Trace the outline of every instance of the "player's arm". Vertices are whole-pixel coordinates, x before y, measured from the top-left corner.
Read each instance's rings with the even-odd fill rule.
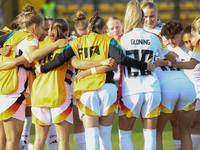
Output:
[[[35,47],[37,46],[28,46],[30,47],[25,50],[28,56],[29,60],[30,63],[37,60],[41,59],[54,50],[60,48],[64,48],[68,43],[69,42],[65,39],[60,39],[55,42],[47,46],[40,48]]]
[[[172,62],[171,66],[174,67],[182,69],[194,69],[196,65],[197,65],[199,61],[195,60],[197,59],[191,58],[190,61],[180,62]]]
[[[16,58],[10,59],[0,64],[0,70],[7,70],[15,67],[21,64],[29,63],[28,62],[28,61],[23,55],[21,56],[20,56]]]
[[[79,69],[83,69],[81,70],[88,69],[94,67],[105,65],[104,66],[116,67],[114,66],[118,65],[115,61],[114,59],[110,58],[103,60],[80,60],[76,57],[72,58],[69,62],[71,66],[72,65],[74,68]]]
[[[169,50],[169,54],[168,52],[164,57],[170,61],[171,62],[175,62],[177,56],[174,54],[176,53],[174,53],[170,51]]]
[[[190,61],[180,62],[171,62],[167,60],[160,59],[158,58],[155,62],[156,67],[163,66],[169,66],[182,69],[194,69],[194,68],[197,64],[199,61],[195,60],[197,59],[191,58]]]
[[[78,80],[81,80],[86,77],[93,74],[98,73],[103,73],[113,70],[117,67],[117,65],[112,67],[108,66],[101,66],[95,67],[85,70],[82,71],[77,74],[76,76]]]
[[[150,60],[148,63],[146,62],[139,61],[131,58],[124,55],[122,50],[118,43],[113,39],[112,39],[109,46],[109,53],[110,57],[111,57],[118,63],[129,67],[133,67],[137,69],[144,70],[154,71],[154,64],[152,64]]]
[[[75,54],[73,50],[70,45],[69,43],[58,56],[54,59],[50,61],[49,61],[43,65],[41,65],[38,69],[39,72],[45,73],[64,64],[64,63],[68,61],[74,56],[75,56]]]

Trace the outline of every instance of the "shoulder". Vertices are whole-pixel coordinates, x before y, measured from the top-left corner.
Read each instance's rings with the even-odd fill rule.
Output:
[[[162,28],[165,24],[163,21],[162,23],[160,19],[159,18],[157,27]]]

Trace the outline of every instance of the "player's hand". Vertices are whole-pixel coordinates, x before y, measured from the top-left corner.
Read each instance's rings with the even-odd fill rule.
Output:
[[[57,48],[63,48],[69,43],[67,39],[58,39],[55,43]]]
[[[147,70],[150,71],[154,71],[155,69],[155,65],[151,63],[151,62],[153,58],[154,57],[150,58],[147,62]]]
[[[119,65],[118,64],[115,60],[111,58],[106,58],[108,59],[102,60],[101,64],[104,65],[105,65],[115,68]]]
[[[86,69],[88,70],[83,70],[76,75],[76,78],[80,81],[86,77],[92,74],[90,69]]]
[[[4,56],[9,56],[9,55],[11,51],[11,50],[10,46],[8,46],[0,48],[0,54],[2,54]]]
[[[155,67],[165,66],[166,64],[166,60],[160,59],[162,58],[157,58],[157,60],[155,60]]]

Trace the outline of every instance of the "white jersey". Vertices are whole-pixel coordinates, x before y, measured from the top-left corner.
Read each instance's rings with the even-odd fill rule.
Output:
[[[149,32],[156,34],[160,36],[160,33],[162,28],[165,24],[166,23],[162,22],[158,19],[158,26],[157,24],[156,28],[150,30],[146,25],[144,25],[144,29]],[[167,41],[165,37],[162,37],[164,44],[167,45]]]
[[[162,67],[157,67],[155,70],[155,71],[160,82],[162,84],[167,81],[174,79],[180,78],[184,79],[182,78],[188,79],[189,75],[190,77],[192,73],[192,70],[185,69],[184,71],[184,73],[181,69],[172,67],[164,66]],[[179,47],[173,48],[169,45],[167,45],[168,49],[171,51],[176,52],[174,53],[178,54],[178,58],[176,58],[176,61],[188,61],[190,60],[190,56],[189,54],[190,52],[184,44],[182,47]],[[164,59],[163,57],[162,59]]]
[[[200,98],[200,44],[200,40],[198,41],[197,41],[196,45],[192,54],[191,58],[196,59],[198,62],[199,60],[199,62],[195,67],[193,70],[192,79],[191,79],[195,86],[196,91],[197,95],[197,98]]]
[[[156,55],[157,54],[162,57],[166,55],[169,51],[162,41],[162,40],[158,35],[151,33],[148,32],[143,29],[139,28],[135,28],[121,37],[121,44],[125,55],[126,55],[132,58],[145,62]],[[132,95],[133,94],[145,92],[153,92],[155,91],[160,92],[160,86],[155,73],[145,70],[140,70],[133,68],[125,66],[123,68],[122,89],[122,96]],[[154,63],[154,60],[152,60],[152,63]]]
[[[154,33],[158,35],[160,35],[161,29],[165,24],[166,23],[160,22],[162,21],[158,20],[158,24],[156,28],[150,30],[146,25],[144,25],[144,29],[149,32]]]
[[[0,113],[5,111],[9,106],[13,104],[25,89],[25,84],[27,80],[28,76],[28,70],[27,72],[24,68],[20,67],[17,67],[18,73],[19,85],[18,89],[15,93],[6,95],[0,95],[0,99],[2,100],[9,101],[7,104],[3,105],[1,105],[0,106],[0,111],[1,111]],[[26,48],[30,46],[37,46],[38,48],[38,42],[37,38],[35,38],[31,40],[27,40],[27,38],[26,38],[19,43],[19,44],[14,47],[14,49],[16,53],[16,55],[23,56],[28,60],[29,60],[29,59],[25,51]],[[29,67],[29,64],[25,64],[26,67]],[[2,108],[1,106],[2,106],[4,107]]]
[[[200,100],[200,62],[199,62],[192,71],[192,73],[189,78],[193,83],[195,85],[196,95],[197,93],[197,98],[199,98]]]

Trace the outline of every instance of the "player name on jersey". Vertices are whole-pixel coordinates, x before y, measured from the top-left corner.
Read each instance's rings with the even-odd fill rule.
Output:
[[[150,40],[148,38],[147,40],[141,39],[131,39],[131,44],[134,45],[150,45]]]

